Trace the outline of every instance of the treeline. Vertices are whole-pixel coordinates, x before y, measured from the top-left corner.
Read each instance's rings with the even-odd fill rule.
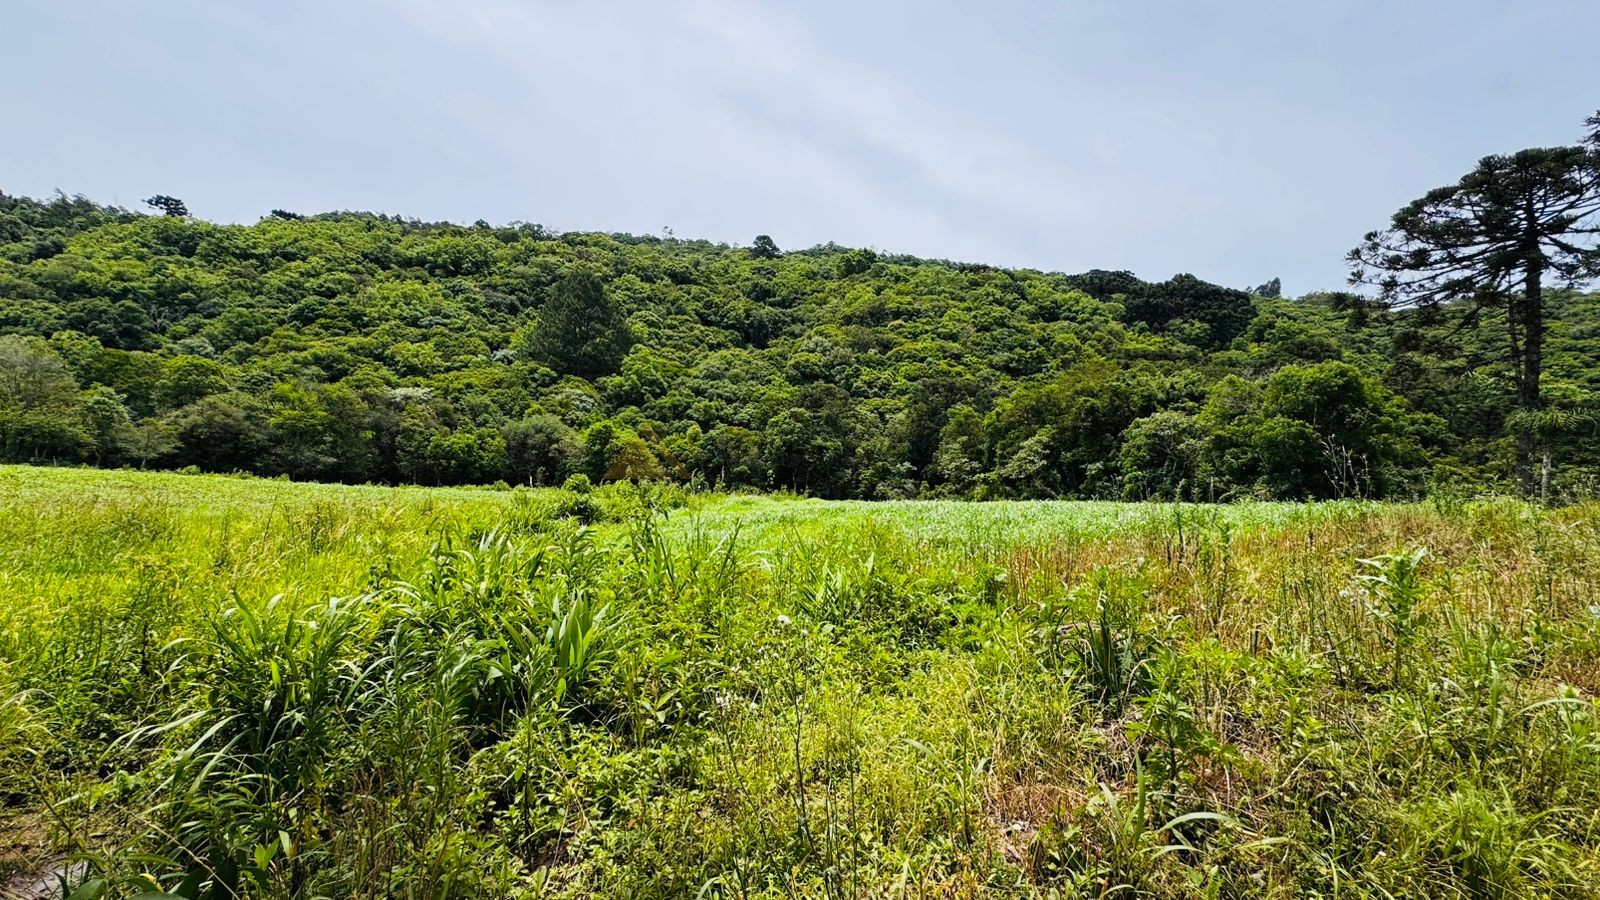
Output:
[[[1276,280],[1251,293],[1184,276],[1150,283],[1125,272],[1049,273],[894,256],[828,245],[785,254],[764,236],[748,248],[654,237],[552,232],[533,224],[457,226],[346,212],[303,217],[280,211],[246,227],[190,219],[180,205],[154,217],[63,196],[44,201],[0,195],[0,455],[4,460],[237,471],[344,482],[557,484],[579,473],[593,481],[664,478],[750,489],[789,489],[828,497],[1233,498],[1409,497],[1437,489],[1505,490],[1512,472],[1512,378],[1489,311],[1450,307],[1391,312],[1349,293],[1278,299]],[[1599,442],[1581,425],[1600,391],[1600,318],[1594,295],[1556,291],[1548,296],[1545,391],[1578,422],[1545,441],[1553,491],[1589,492],[1600,469]]]

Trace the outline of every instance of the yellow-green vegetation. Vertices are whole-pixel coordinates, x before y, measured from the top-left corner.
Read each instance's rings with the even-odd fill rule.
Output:
[[[0,472],[0,870],[8,886],[91,897],[339,897],[1596,896],[1600,870],[1600,505],[1545,509],[1510,501],[1373,504],[870,503],[711,495],[621,484],[588,491],[332,487],[243,478],[7,467]]]

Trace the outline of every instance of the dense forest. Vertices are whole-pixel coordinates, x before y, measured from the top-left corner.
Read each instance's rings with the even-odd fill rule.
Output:
[[[1115,498],[1374,497],[1510,490],[1517,429],[1538,428],[1550,496],[1593,494],[1600,474],[1600,295],[1558,290],[1545,294],[1544,394],[1550,412],[1531,424],[1516,415],[1515,371],[1493,308],[1451,303],[1406,310],[1340,291],[1280,298],[1276,279],[1250,291],[1219,286],[1186,274],[1151,282],[1127,272],[1052,273],[918,258],[829,245],[785,253],[764,235],[745,247],[653,236],[555,232],[534,224],[460,226],[346,211],[308,216],[278,210],[251,226],[199,221],[171,197],[151,216],[62,195],[45,201],[0,195],[0,460],[233,471],[337,482],[530,484],[658,478],[740,489],[783,489],[829,497]]]

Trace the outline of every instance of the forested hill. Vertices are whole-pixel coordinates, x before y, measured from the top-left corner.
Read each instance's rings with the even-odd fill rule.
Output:
[[[829,245],[785,253],[762,237],[749,248],[642,236],[551,232],[535,225],[457,226],[346,212],[304,217],[278,212],[251,226],[218,225],[180,215],[144,216],[66,196],[44,201],[0,195],[0,454],[5,460],[180,467],[355,482],[559,484],[566,479],[668,478],[841,497],[919,496],[1188,498],[1390,496],[1505,487],[1510,476],[1512,391],[1495,330],[1448,307],[1435,313],[1386,312],[1345,293],[1279,300],[1183,276],[1151,283],[1117,271],[1069,275],[893,256]],[[1600,318],[1595,295],[1555,294],[1551,302],[1546,388],[1552,403],[1586,422],[1600,393]],[[1600,440],[1576,426],[1551,441],[1556,489],[1587,492],[1600,471]]]

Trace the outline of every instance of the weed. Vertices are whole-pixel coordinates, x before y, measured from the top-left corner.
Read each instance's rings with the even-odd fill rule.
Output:
[[[499,490],[341,488],[259,479],[0,468],[0,831],[29,841],[26,853],[0,845],[0,868],[80,897],[725,897],[1585,897],[1596,896],[1600,794],[1600,506],[1542,508],[1498,499],[1396,504],[853,503],[719,495],[628,485]]]

